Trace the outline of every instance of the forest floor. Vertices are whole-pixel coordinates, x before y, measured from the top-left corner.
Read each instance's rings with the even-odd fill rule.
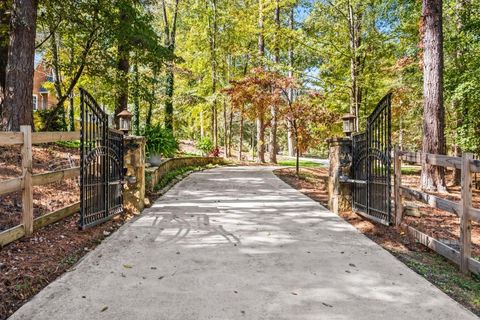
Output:
[[[457,266],[414,240],[407,235],[401,229],[394,227],[389,227],[371,222],[352,212],[345,212],[340,215],[369,238],[383,247],[416,272],[424,277],[444,292],[476,314],[480,316],[480,277],[474,276],[470,277],[462,275],[458,270]],[[328,168],[302,168],[299,178],[295,174],[294,168],[277,169],[275,173],[285,182],[328,208]],[[409,217],[405,219],[408,224],[444,241],[448,239],[453,242],[458,239],[458,219],[443,212],[420,206],[421,217]],[[473,228],[473,254],[480,257],[480,226],[476,223]],[[415,174],[404,179],[403,184],[411,186],[418,186]],[[478,205],[480,198],[480,194],[475,193],[475,200]],[[455,188],[453,188],[450,197],[455,197]]]

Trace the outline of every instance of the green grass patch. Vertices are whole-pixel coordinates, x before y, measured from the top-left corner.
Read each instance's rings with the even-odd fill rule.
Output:
[[[184,152],[182,152],[177,155],[180,157],[200,157],[202,156],[201,153]]]
[[[315,162],[306,160],[300,160],[299,162],[299,166],[301,167],[312,168],[316,168],[324,166],[320,163]],[[296,160],[294,159],[289,159],[287,160],[280,160],[278,161],[278,165],[282,166],[295,167],[296,165]]]
[[[207,164],[209,165],[201,166],[188,166],[180,168],[170,171],[163,176],[159,181],[156,186],[155,185],[154,191],[158,191],[166,186],[173,180],[179,176],[180,176],[188,172],[198,171],[201,170],[214,168],[219,166],[220,165]]]
[[[55,143],[58,145],[58,146],[67,148],[76,149],[80,148],[80,140],[74,140],[72,141],[59,141]]]
[[[457,266],[453,264],[438,254],[430,252],[413,252],[408,254],[398,253],[395,254],[407,265],[419,274],[423,276],[446,293],[455,298],[455,300],[460,301],[468,305],[478,313],[480,312],[480,277],[475,275],[470,276],[466,276],[460,273]]]
[[[402,166],[401,171],[402,175],[413,175],[420,174],[421,170],[421,167],[415,166]]]

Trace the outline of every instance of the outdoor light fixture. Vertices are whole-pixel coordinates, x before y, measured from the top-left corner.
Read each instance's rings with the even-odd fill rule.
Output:
[[[119,130],[123,131],[125,135],[129,135],[128,134],[131,128],[131,123],[132,115],[128,110],[124,110],[120,112],[117,116],[119,119]]]
[[[343,123],[343,131],[346,135],[349,138],[354,130],[354,123],[355,117],[353,114],[347,113],[342,117]]]

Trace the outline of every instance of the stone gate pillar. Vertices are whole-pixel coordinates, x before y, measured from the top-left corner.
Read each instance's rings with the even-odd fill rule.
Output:
[[[123,200],[125,209],[126,210],[131,213],[138,214],[144,209],[145,205],[145,138],[142,136],[124,136],[124,160],[125,176],[124,178],[126,182],[124,186]]]
[[[352,144],[351,138],[332,138],[327,141],[329,145],[329,179],[328,183],[329,199],[329,207],[333,212],[337,214],[343,211],[347,211],[351,210],[352,192],[352,184],[345,181],[351,177]]]

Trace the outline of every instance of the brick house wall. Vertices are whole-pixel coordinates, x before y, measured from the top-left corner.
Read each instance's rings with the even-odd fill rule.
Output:
[[[56,105],[57,101],[54,93],[50,92],[45,87],[46,82],[53,82],[53,72],[52,68],[48,67],[42,58],[36,56],[34,75],[33,94],[33,98],[34,110],[43,110],[48,109]]]

